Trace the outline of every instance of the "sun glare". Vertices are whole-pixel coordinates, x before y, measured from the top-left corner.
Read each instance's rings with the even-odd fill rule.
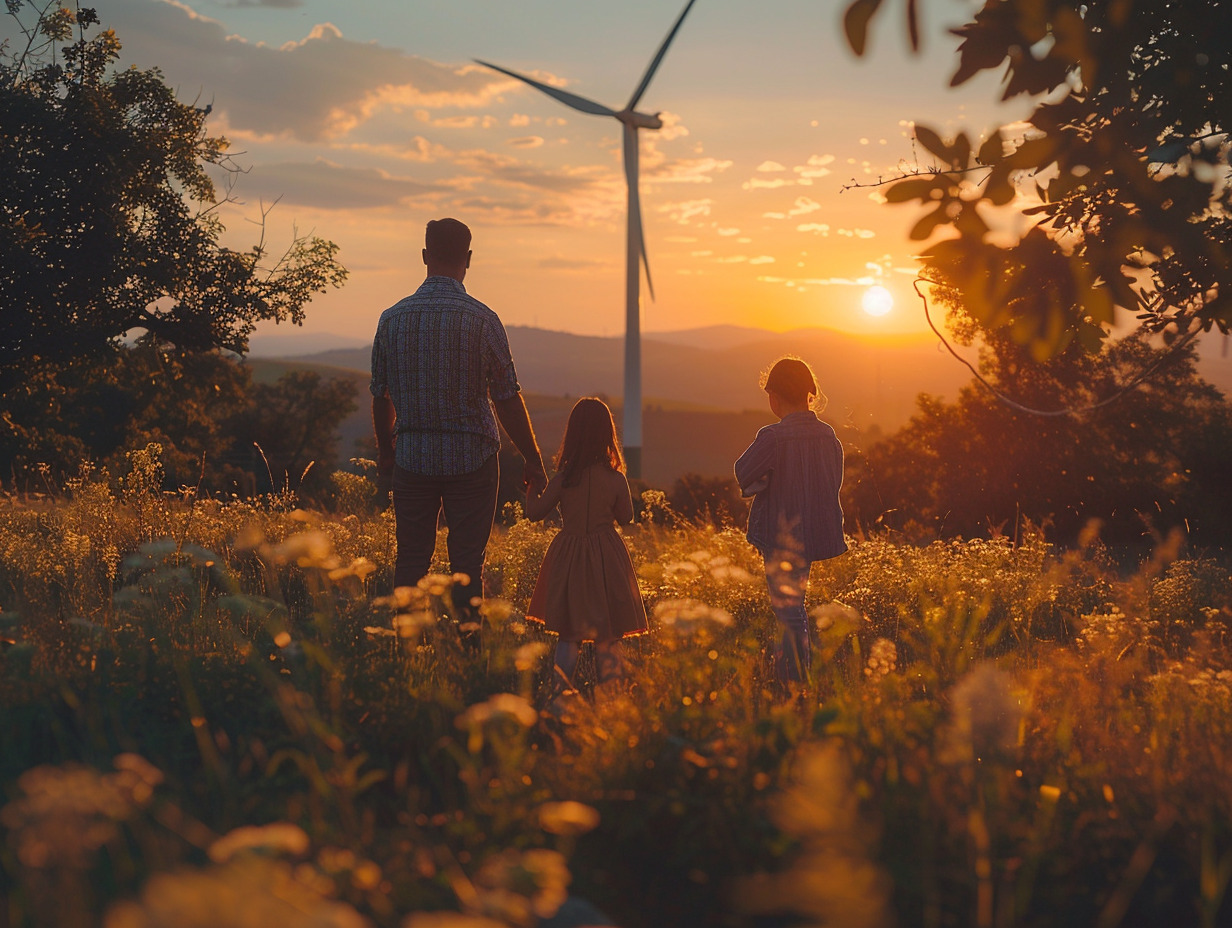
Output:
[[[868,315],[878,317],[886,315],[892,310],[894,303],[892,294],[883,286],[875,285],[867,289],[862,296],[862,309]]]

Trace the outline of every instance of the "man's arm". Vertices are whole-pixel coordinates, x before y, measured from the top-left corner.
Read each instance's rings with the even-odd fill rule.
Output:
[[[372,418],[377,449],[378,469],[378,486],[387,491],[393,473],[395,458],[395,428],[396,414],[394,406],[387,392],[383,392],[380,396],[374,394],[372,402]]]
[[[525,461],[523,480],[527,486],[544,487],[548,481],[531,422],[522,396],[519,391],[506,399],[493,399],[493,406],[500,423]]]

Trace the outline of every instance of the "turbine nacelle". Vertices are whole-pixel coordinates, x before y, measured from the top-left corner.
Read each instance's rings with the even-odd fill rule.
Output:
[[[649,114],[637,112],[630,109],[626,109],[615,114],[615,118],[634,129],[644,129],[657,130],[662,128],[664,124],[660,117],[660,113]]]

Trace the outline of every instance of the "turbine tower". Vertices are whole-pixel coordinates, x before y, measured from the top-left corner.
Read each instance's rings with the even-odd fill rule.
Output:
[[[619,111],[499,66],[476,59],[477,63],[524,82],[576,110],[589,114],[612,117],[622,124],[624,170],[627,186],[626,285],[626,317],[624,385],[623,442],[629,476],[641,478],[642,450],[642,415],[639,259],[645,268],[649,294],[653,301],[654,294],[643,234],[639,196],[639,145],[637,133],[640,129],[658,130],[664,125],[658,115],[635,111],[637,106],[653,78],[677,32],[695,1],[689,0],[662,43],[624,109]]]

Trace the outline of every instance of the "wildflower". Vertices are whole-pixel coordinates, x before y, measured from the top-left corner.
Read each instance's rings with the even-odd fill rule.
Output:
[[[597,810],[580,802],[568,801],[546,803],[539,808],[539,819],[541,827],[546,831],[553,834],[571,836],[584,834],[594,829],[599,824],[600,816]]]
[[[480,613],[493,624],[502,624],[513,614],[513,605],[506,600],[499,598],[490,598],[481,600]]]
[[[242,853],[250,852],[299,856],[305,853],[309,846],[309,838],[302,829],[292,823],[274,823],[264,826],[243,826],[233,830],[214,842],[209,849],[209,858],[217,863],[222,863]]]
[[[273,548],[273,556],[278,563],[294,563],[301,567],[318,567],[332,570],[338,566],[337,560],[334,556],[332,542],[328,535],[318,530],[309,530],[292,535]]]
[[[696,562],[688,560],[683,561],[679,561],[668,564],[664,569],[665,576],[673,580],[686,580],[699,574],[701,569]]]
[[[686,635],[715,626],[726,627],[734,624],[730,612],[692,599],[673,599],[659,602],[654,609],[654,616],[659,625],[682,635]]]
[[[362,556],[353,559],[350,565],[336,568],[329,573],[329,579],[336,581],[352,576],[362,581],[376,570],[376,566],[367,558]]]
[[[507,923],[480,916],[450,912],[411,913],[402,923],[402,928],[507,928]]]
[[[773,806],[774,819],[782,830],[795,838],[800,847],[787,870],[743,879],[737,890],[734,901],[745,914],[759,915],[790,914],[796,923],[841,925],[845,928],[876,928],[893,923],[891,901],[892,882],[876,862],[875,831],[861,815],[859,793],[853,786],[850,769],[839,747],[829,745],[802,752],[797,779]]]
[[[894,642],[885,638],[878,638],[872,645],[864,672],[866,676],[876,680],[884,677],[895,671],[897,664],[897,650]]]
[[[1021,701],[1013,692],[1013,678],[990,662],[983,662],[977,665],[956,684],[951,693],[952,721],[945,735],[942,759],[952,762],[968,761],[1012,750],[1018,745],[1019,727],[1023,712]]]
[[[425,629],[437,623],[437,616],[432,612],[424,610],[404,613],[393,616],[392,625],[395,632],[399,637],[408,638],[417,636]]]
[[[417,586],[422,590],[433,596],[441,597],[447,593],[455,581],[455,577],[463,575],[456,575],[452,576],[440,574],[428,574],[419,580]]]
[[[813,609],[810,614],[819,632],[826,633],[832,633],[838,636],[844,636],[856,630],[861,622],[862,616],[855,608],[836,600],[821,605]]]
[[[428,604],[427,593],[418,587],[400,586],[395,588],[390,596],[373,598],[372,602],[374,606],[387,607],[397,610],[407,610],[414,606],[420,608],[426,608]]]
[[[349,905],[326,897],[335,884],[318,871],[304,865],[293,867],[285,861],[250,857],[200,869],[185,869],[151,876],[137,900],[115,904],[104,917],[103,928],[261,928],[276,925],[280,928],[369,928],[369,922]]]
[[[520,646],[514,653],[514,661],[516,669],[520,671],[529,671],[535,669],[539,663],[546,655],[549,649],[547,644],[543,642],[533,642]]]
[[[457,718],[456,724],[461,728],[483,725],[492,720],[503,717],[510,717],[526,728],[534,727],[538,720],[538,714],[532,705],[523,697],[507,693],[497,693],[484,702],[471,706]]]
[[[563,856],[554,850],[533,849],[524,852],[504,851],[488,859],[475,876],[474,885],[479,894],[478,903],[479,914],[494,916],[516,925],[530,926],[557,913],[566,898],[570,875]]]
[[[9,841],[24,866],[39,869],[85,869],[93,853],[118,836],[118,824],[130,818],[150,800],[155,786],[163,779],[161,773],[142,758],[127,753],[117,758],[117,772],[105,773],[77,764],[39,766],[25,772],[17,780],[19,795],[0,810],[0,824],[9,831]]]

